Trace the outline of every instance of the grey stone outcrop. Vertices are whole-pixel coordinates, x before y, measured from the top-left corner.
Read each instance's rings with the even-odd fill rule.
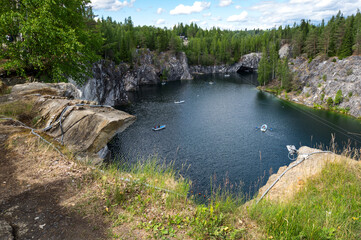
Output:
[[[251,53],[242,56],[239,62],[236,63],[231,65],[227,65],[223,64],[224,65],[203,66],[199,65],[193,66],[190,67],[190,72],[193,74],[204,74],[225,73],[235,73],[239,71],[257,71],[258,69],[258,65],[261,58],[262,53]]]
[[[314,104],[325,105],[328,98],[335,99],[336,94],[340,89],[342,92],[342,100],[338,107],[346,109],[350,109],[349,114],[356,117],[361,117],[361,56],[353,56],[340,60],[337,58],[333,58],[325,59],[319,56],[311,61],[304,57],[298,57],[295,59],[290,60],[290,68],[294,75],[294,79],[297,85],[300,86],[301,94],[297,96],[292,96],[291,100],[300,102],[309,106],[313,106]]]

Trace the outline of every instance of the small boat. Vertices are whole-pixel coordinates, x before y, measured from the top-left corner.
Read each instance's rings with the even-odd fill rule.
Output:
[[[214,84],[214,82],[209,82],[210,85]]]
[[[224,77],[230,77],[230,75],[229,74],[225,74]]]
[[[165,129],[166,125],[159,125],[157,126],[152,128],[153,131],[158,131],[164,129]]]
[[[161,82],[161,85],[165,85],[167,83],[165,82]]]
[[[175,104],[180,104],[186,102],[183,100],[179,101],[174,101]]]
[[[266,132],[267,130],[267,125],[265,124],[263,124],[260,129],[262,132]]]

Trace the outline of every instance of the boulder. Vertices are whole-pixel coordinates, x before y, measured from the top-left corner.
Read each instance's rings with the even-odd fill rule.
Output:
[[[36,125],[38,129],[63,144],[74,153],[78,156],[87,157],[89,156],[96,161],[100,161],[95,156],[99,155],[104,158],[107,154],[106,144],[118,133],[123,131],[137,119],[131,115],[108,106],[99,105],[94,101],[81,100],[72,98],[79,96],[79,92],[73,84],[69,83],[59,83],[55,84],[43,83],[26,83],[28,84],[16,85],[14,86],[11,93],[12,100],[25,101],[34,103],[34,110],[39,119]]]
[[[18,84],[14,86],[13,87],[11,91],[11,95],[15,96],[19,95],[20,96],[35,94],[48,95],[59,96],[73,99],[78,98],[80,97],[81,93],[73,84],[69,83],[49,83],[31,82],[33,83]]]
[[[79,100],[60,99],[52,97],[42,96],[35,101],[35,106],[41,118],[38,122],[45,122],[46,124],[44,131],[49,135],[65,145],[71,150],[76,153],[97,153],[106,146],[109,141],[118,133],[123,131],[135,121],[135,117],[124,112],[115,109],[111,107],[103,107],[96,105],[92,102]]]
[[[322,151],[320,150],[307,147],[301,147],[298,151],[298,155],[297,162],[303,158],[308,155],[309,155],[305,160],[295,167],[288,170],[270,190],[264,198],[274,201],[283,202],[291,200],[299,190],[305,187],[307,180],[321,173],[326,164],[333,162],[340,162],[343,164],[350,164],[351,166],[360,167],[360,163],[359,162],[343,156],[332,153],[319,153],[311,155],[308,154]],[[271,175],[265,185],[259,189],[259,193],[256,199],[259,199],[260,197],[276,180],[287,168],[289,166],[284,166],[279,169],[277,173]],[[290,165],[295,163],[293,161]]]

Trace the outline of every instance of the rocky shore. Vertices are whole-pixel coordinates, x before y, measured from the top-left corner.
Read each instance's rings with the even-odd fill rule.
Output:
[[[294,75],[294,82],[301,89],[297,92],[291,92],[286,95],[283,93],[280,97],[311,107],[316,107],[329,108],[330,106],[357,118],[361,118],[361,56],[351,56],[341,60],[335,57],[333,58],[325,59],[320,56],[310,61],[306,58],[301,56],[294,59],[290,59],[289,66]],[[338,101],[336,98],[337,93],[339,93]]]

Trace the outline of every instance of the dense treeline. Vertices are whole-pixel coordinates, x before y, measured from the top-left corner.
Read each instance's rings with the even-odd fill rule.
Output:
[[[168,50],[179,51],[185,51],[191,64],[209,65],[227,63],[232,63],[238,61],[240,56],[252,52],[261,52],[265,47],[268,53],[271,51],[278,51],[281,43],[291,43],[293,47],[293,57],[306,53],[310,58],[314,57],[318,54],[325,54],[330,57],[337,56],[341,58],[349,56],[354,52],[358,55],[361,51],[361,15],[359,10],[356,14],[344,18],[341,12],[331,18],[327,24],[323,21],[318,25],[313,25],[310,21],[302,20],[300,24],[292,27],[288,26],[270,30],[235,31],[223,30],[216,28],[205,30],[197,26],[197,24],[184,25],[181,23],[171,29],[151,27],[151,26],[134,27],[130,17],[125,19],[124,23],[114,21],[110,18],[98,20],[98,24],[105,40],[101,53],[103,57],[118,61],[131,61],[133,51],[137,48],[148,48],[152,51],[164,51]],[[188,44],[182,44],[184,38],[188,40]]]
[[[337,56],[341,58],[361,53],[361,15],[359,9],[356,14],[345,18],[341,12],[331,18],[326,25],[323,20],[321,24],[315,25],[304,19],[297,25],[276,28],[270,30],[232,31],[215,28],[204,30],[193,23],[189,25],[179,24],[170,29],[145,26],[134,27],[130,17],[125,19],[124,23],[117,23],[110,18],[98,20],[98,24],[105,40],[101,53],[102,57],[119,62],[131,62],[135,48],[148,48],[152,51],[185,51],[191,65],[206,65],[229,64],[237,62],[242,55],[252,52],[262,52],[264,56],[260,64],[259,73],[259,80],[261,84],[266,84],[268,80],[277,77],[281,80],[281,83],[286,89],[291,78],[288,72],[287,61],[279,59],[278,52],[281,44],[288,43],[292,45],[292,58],[306,53],[308,58],[313,58],[317,55],[322,54],[328,57]]]
[[[355,15],[344,17],[341,12],[334,16],[326,23],[315,25],[304,19],[298,24],[266,30],[259,29],[239,31],[222,30],[218,28],[203,29],[194,23],[185,26],[182,22],[171,29],[148,26],[134,26],[130,16],[122,22],[113,21],[110,17],[94,20],[94,15],[89,5],[90,0],[71,0],[64,4],[59,0],[30,0],[12,1],[0,0],[2,4],[0,19],[0,45],[1,49],[0,58],[8,60],[0,64],[0,69],[14,69],[22,71],[30,69],[38,74],[48,74],[54,81],[64,79],[69,76],[80,78],[89,70],[88,66],[95,60],[97,55],[105,59],[113,60],[117,63],[124,62],[132,63],[135,57],[135,49],[144,48],[157,52],[170,51],[176,52],[183,51],[187,54],[189,65],[207,65],[230,64],[237,62],[242,55],[253,52],[262,52],[263,56],[259,68],[259,80],[261,84],[266,84],[269,79],[277,77],[283,81],[285,87],[291,77],[288,73],[287,61],[279,59],[278,52],[281,45],[288,42],[292,47],[292,58],[305,53],[310,59],[320,54],[328,57],[337,56],[341,58],[361,53],[361,14],[358,9]]]

